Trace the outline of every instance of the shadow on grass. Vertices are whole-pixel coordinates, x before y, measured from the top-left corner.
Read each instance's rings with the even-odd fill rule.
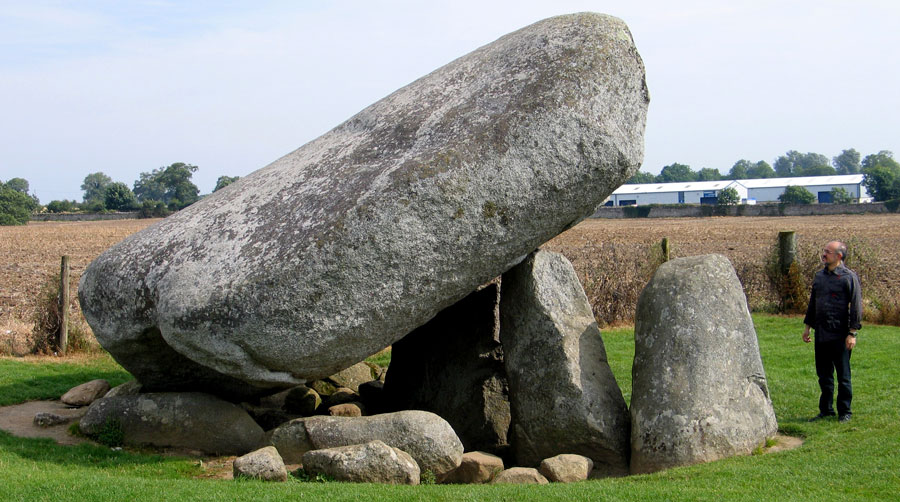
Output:
[[[148,465],[156,465],[170,463],[184,463],[186,458],[155,455],[138,454],[125,451],[115,451],[110,448],[87,443],[74,446],[68,446],[60,445],[51,439],[41,438],[23,438],[14,436],[4,431],[0,431],[0,457],[11,455],[33,462],[57,464],[61,466],[76,466],[101,469]]]

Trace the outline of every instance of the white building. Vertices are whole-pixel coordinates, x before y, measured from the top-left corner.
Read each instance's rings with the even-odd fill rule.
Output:
[[[721,190],[730,187],[737,191],[742,203],[776,202],[787,186],[802,186],[817,196],[818,201],[823,203],[831,202],[831,189],[838,187],[843,188],[853,198],[863,202],[873,201],[862,184],[863,174],[786,178],[775,178],[674,183],[634,184],[622,185],[609,196],[604,205],[609,206],[617,206],[659,204],[714,204]]]

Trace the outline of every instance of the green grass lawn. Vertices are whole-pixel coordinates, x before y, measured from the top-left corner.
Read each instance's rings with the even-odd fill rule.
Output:
[[[754,316],[774,406],[782,433],[803,437],[806,442],[798,449],[773,454],[739,457],[652,474],[563,485],[533,486],[422,486],[418,487],[289,482],[280,484],[198,479],[204,471],[197,460],[116,451],[95,446],[64,447],[47,440],[20,439],[0,432],[0,501],[27,500],[127,501],[194,500],[448,500],[570,500],[651,501],[670,500],[749,501],[772,500],[898,500],[900,493],[900,366],[895,361],[900,349],[900,327],[865,326],[852,360],[855,396],[853,422],[844,425],[831,420],[809,423],[805,420],[817,412],[818,389],[813,368],[813,347],[801,342],[802,323],[799,318]],[[6,359],[0,360],[0,403],[6,404],[33,399],[57,397],[71,386],[93,378],[107,378],[115,385],[129,376],[107,357],[99,357],[79,363],[32,363]],[[633,332],[625,328],[603,333],[610,362],[625,395],[630,402]]]

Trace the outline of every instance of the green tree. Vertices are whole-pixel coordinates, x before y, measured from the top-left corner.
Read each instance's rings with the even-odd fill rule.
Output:
[[[833,204],[849,204],[853,202],[853,198],[851,196],[844,188],[840,187],[835,187],[830,191]]]
[[[110,183],[105,189],[104,196],[104,204],[106,209],[114,211],[125,211],[134,209],[138,206],[137,201],[131,189],[125,183],[119,182]]]
[[[83,183],[80,188],[84,192],[83,201],[87,203],[98,200],[102,201],[105,195],[104,190],[113,181],[110,177],[102,172],[95,172],[87,175],[84,179]]]
[[[729,206],[736,205],[740,202],[740,196],[738,192],[735,188],[731,187],[727,187],[718,192],[717,197],[716,204],[719,205]]]
[[[805,188],[801,186],[787,186],[782,194],[777,199],[783,204],[812,204],[816,199],[815,195]]]
[[[760,160],[747,169],[747,175],[748,179],[755,179],[772,178],[776,177],[775,171],[770,164],[762,160]]]
[[[212,192],[215,192],[227,186],[241,178],[238,176],[231,177],[227,176],[220,176],[217,180],[215,187]]]
[[[708,168],[701,168],[697,173],[696,177],[697,181],[714,181],[721,180],[722,176],[718,169]]]
[[[861,168],[860,160],[861,156],[859,152],[852,148],[843,150],[840,155],[833,157],[832,162],[833,166],[838,174],[844,175],[851,174],[856,174],[860,172]]]
[[[25,193],[0,182],[0,225],[24,225],[29,221],[31,214],[36,207],[36,200]]]
[[[864,175],[863,184],[875,201],[886,201],[900,198],[900,165],[893,157],[892,152],[884,150],[874,154],[866,155],[861,164]]]
[[[685,182],[696,181],[697,175],[690,167],[690,166],[677,163],[673,163],[673,164],[663,167],[656,179],[657,183]]]
[[[745,159],[741,159],[734,164],[725,179],[737,180],[742,179],[748,179],[748,171],[753,165],[750,161]]]
[[[134,184],[134,193],[139,201],[161,201],[173,208],[180,209],[195,202],[199,199],[199,189],[191,180],[192,175],[199,167],[179,162],[166,167],[158,168],[149,173],[145,172],[140,173],[140,177]]]
[[[624,183],[629,184],[648,184],[656,182],[656,176],[650,173],[639,171]]]
[[[815,165],[817,166],[812,166],[803,170],[801,176],[831,176],[837,174],[835,169],[829,165]]]
[[[29,182],[22,178],[13,178],[6,181],[6,186],[9,188],[25,194],[27,194],[29,190]]]
[[[900,164],[893,158],[893,154],[891,151],[883,150],[875,154],[868,155],[862,160],[861,167],[862,171],[877,167],[900,168]]]
[[[65,200],[54,200],[47,204],[47,211],[51,213],[71,212],[77,209],[77,203],[73,200],[71,201],[63,199]]]
[[[821,166],[831,167],[828,158],[821,154],[811,152],[804,154],[790,149],[785,155],[778,157],[775,162],[774,169],[778,177],[812,176],[816,174],[806,174],[815,172]]]

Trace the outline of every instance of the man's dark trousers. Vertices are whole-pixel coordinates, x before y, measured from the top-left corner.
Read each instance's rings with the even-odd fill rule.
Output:
[[[821,391],[819,406],[820,413],[833,416],[834,410],[832,403],[834,396],[834,374],[836,373],[838,382],[837,405],[838,416],[851,415],[852,393],[850,363],[851,350],[846,349],[845,340],[840,339],[820,342],[815,341],[815,356],[816,370]]]

